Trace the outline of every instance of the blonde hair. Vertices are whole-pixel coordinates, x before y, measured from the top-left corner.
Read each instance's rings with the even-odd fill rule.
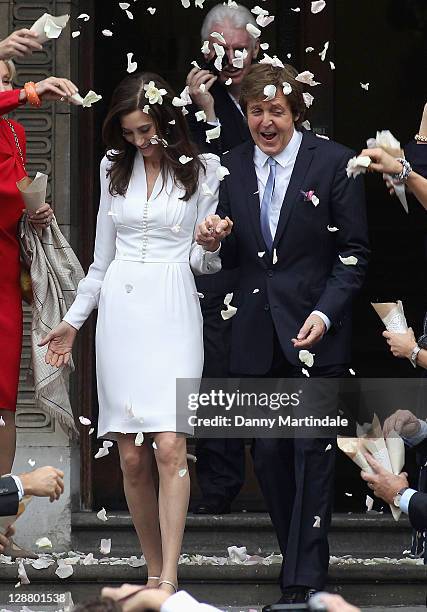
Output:
[[[15,80],[16,74],[16,69],[15,65],[13,61],[9,59],[10,60],[0,60],[6,65],[8,72],[10,81],[12,82]]]

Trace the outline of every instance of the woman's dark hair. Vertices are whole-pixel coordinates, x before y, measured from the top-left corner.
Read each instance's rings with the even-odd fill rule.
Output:
[[[98,597],[77,605],[72,609],[72,612],[122,612],[122,606],[117,602],[110,598],[106,597]]]
[[[113,162],[108,172],[110,180],[109,190],[111,195],[125,195],[132,172],[136,149],[133,145],[126,141],[123,135],[120,120],[122,116],[138,110],[143,111],[145,106],[149,105],[149,114],[154,121],[158,138],[167,142],[167,146],[163,148],[162,165],[163,186],[169,170],[173,174],[175,184],[181,185],[185,190],[184,201],[188,201],[197,190],[200,169],[204,167],[198,155],[198,151],[195,145],[191,142],[189,130],[181,108],[171,105],[175,94],[167,82],[157,74],[145,72],[131,75],[122,80],[114,91],[108,112],[103,125],[102,135],[107,148],[114,150],[107,153],[107,158]],[[157,88],[166,90],[162,103],[149,104],[144,88],[152,80]],[[183,164],[178,159],[183,155],[193,158],[190,162]],[[160,142],[158,146],[163,147]]]

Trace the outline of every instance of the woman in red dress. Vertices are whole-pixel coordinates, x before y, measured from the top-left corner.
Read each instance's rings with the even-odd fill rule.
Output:
[[[22,307],[20,281],[20,262],[17,235],[18,222],[23,213],[24,203],[15,183],[25,176],[25,130],[19,123],[7,119],[5,115],[26,102],[39,107],[41,99],[50,100],[63,99],[77,92],[75,85],[66,79],[50,77],[36,84],[32,83],[26,84],[24,89],[12,89],[13,65],[10,61],[0,61],[0,475],[11,471],[15,450],[15,414],[17,397],[22,337]],[[53,212],[49,205],[45,204],[34,214],[30,216],[31,224],[40,227],[46,227],[51,221]]]

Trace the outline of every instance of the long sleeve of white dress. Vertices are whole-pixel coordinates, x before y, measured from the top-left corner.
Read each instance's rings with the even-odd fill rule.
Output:
[[[167,599],[162,605],[160,609],[161,612],[221,612],[221,610],[208,604],[200,603],[191,596],[186,591],[179,591]]]
[[[205,251],[202,246],[198,245],[195,240],[195,235],[199,224],[209,215],[215,213],[218,204],[219,188],[220,181],[217,176],[217,170],[220,166],[220,162],[219,157],[213,154],[204,154],[199,156],[206,167],[206,175],[202,169],[200,174],[199,181],[197,207],[197,220],[195,226],[192,246],[190,252],[190,265],[194,275],[209,274],[215,273],[221,270],[221,260],[219,256],[219,249],[214,252]]]
[[[99,300],[102,284],[107,270],[115,255],[116,245],[116,229],[110,213],[112,197],[108,191],[109,180],[106,174],[109,162],[105,156],[100,165],[100,181],[101,189],[100,204],[97,219],[94,253],[94,260],[90,267],[86,276],[79,284],[76,298],[63,320],[77,329],[81,327],[94,309],[98,307]]]

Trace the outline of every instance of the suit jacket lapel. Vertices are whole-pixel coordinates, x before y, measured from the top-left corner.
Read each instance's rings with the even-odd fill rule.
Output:
[[[315,136],[305,129],[303,131],[303,137],[298,154],[296,159],[291,177],[281,209],[278,225],[273,244],[273,249],[277,246],[284,232],[291,215],[296,202],[302,197],[300,193],[304,179],[310,166],[317,144]]]

